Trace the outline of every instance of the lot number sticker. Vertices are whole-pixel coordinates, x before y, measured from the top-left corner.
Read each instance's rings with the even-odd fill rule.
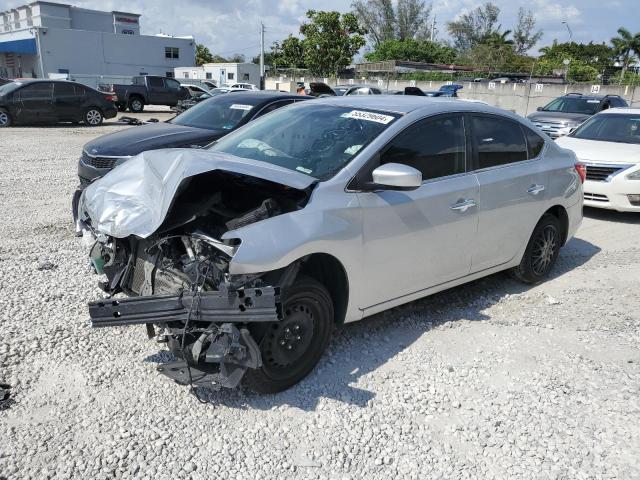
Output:
[[[596,94],[600,92],[600,85],[592,85],[591,88],[591,92],[592,94]]]
[[[535,90],[536,92],[540,92],[543,91],[544,85],[542,83],[539,83],[535,84]]]
[[[383,124],[387,124],[392,121],[395,117],[387,115],[379,114],[371,112],[364,111],[352,110],[351,112],[345,113],[340,116],[344,118],[350,118],[371,121]]]
[[[247,111],[252,109],[253,108],[251,105],[239,104],[233,104],[228,108],[232,109],[243,110]]]
[[[495,90],[496,86],[496,83],[494,82],[489,82],[488,85],[488,89],[493,90]]]

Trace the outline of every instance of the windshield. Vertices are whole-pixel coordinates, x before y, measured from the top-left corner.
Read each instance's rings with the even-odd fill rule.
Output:
[[[575,130],[570,136],[577,138],[583,139],[623,143],[640,144],[640,115],[624,114],[606,114],[594,116]]]
[[[559,112],[566,113],[586,114],[591,115],[597,113],[599,109],[600,100],[592,98],[572,97],[561,97],[551,102],[543,108],[543,111]]]
[[[21,86],[22,86],[22,84],[17,82],[13,82],[0,86],[0,95],[4,95],[9,93],[15,90]]]
[[[374,139],[398,117],[394,114],[327,105],[316,102],[311,106],[290,107],[278,110],[245,126],[234,133],[223,138],[211,147],[212,151],[223,152],[245,158],[261,161],[300,172],[322,180],[330,178],[346,165],[357,153]]]
[[[242,94],[238,95],[234,94],[228,94],[206,100],[190,108],[170,121],[173,124],[213,130],[231,130],[237,126],[245,116],[249,114],[255,106],[242,99]]]
[[[341,96],[345,94],[349,89],[351,87],[335,87],[334,90],[337,96]]]

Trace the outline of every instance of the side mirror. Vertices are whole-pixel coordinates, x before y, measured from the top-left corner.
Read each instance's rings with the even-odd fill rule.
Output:
[[[372,173],[373,181],[373,185],[370,185],[371,189],[404,190],[414,190],[418,188],[422,185],[422,176],[421,172],[414,168],[406,165],[394,163],[389,163],[376,168]]]
[[[545,109],[542,107],[537,107],[537,111],[542,111]]]

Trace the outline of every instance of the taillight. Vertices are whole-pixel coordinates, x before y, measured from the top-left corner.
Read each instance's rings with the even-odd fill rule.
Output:
[[[586,178],[586,165],[581,163],[576,163],[575,165],[575,169],[579,176],[582,184],[584,182]]]
[[[110,102],[116,102],[117,100],[117,96],[112,94],[108,94],[110,95],[105,95],[105,99]]]

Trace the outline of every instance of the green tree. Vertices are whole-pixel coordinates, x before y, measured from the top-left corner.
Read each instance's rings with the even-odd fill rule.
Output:
[[[449,64],[454,62],[456,57],[456,51],[451,47],[434,42],[410,39],[406,40],[400,40],[395,39],[385,41],[380,44],[372,51],[364,55],[367,61],[400,60],[431,63]]]
[[[398,0],[396,10],[396,18],[397,20],[396,33],[398,40],[421,39],[429,39],[431,31],[429,23],[429,19],[431,12],[431,6],[426,6],[424,0]]]
[[[212,63],[227,63],[228,61],[227,59],[217,54],[214,54],[212,58]]]
[[[205,63],[209,63],[213,62],[213,57],[209,49],[205,46],[201,44],[196,44],[196,51],[195,55],[196,65],[199,66],[203,65]]]
[[[482,39],[499,30],[499,25],[497,25],[500,10],[494,3],[488,2],[483,5],[468,13],[463,14],[456,20],[447,23],[447,29],[453,39],[454,45],[459,51],[468,51],[480,43],[482,43]]]
[[[518,11],[518,21],[513,33],[513,38],[515,50],[515,53],[519,55],[524,55],[539,42],[543,35],[542,30],[534,31],[536,22],[535,18],[530,10],[526,10],[521,7]]]
[[[565,68],[563,62],[566,59],[570,60],[571,65],[583,65],[592,67],[601,73],[612,67],[616,57],[614,49],[604,43],[600,44],[595,44],[591,42],[587,44],[573,42],[559,43],[555,40],[551,46],[542,47],[539,51],[541,54],[539,58],[540,68],[545,67],[545,71],[549,73],[554,69],[560,69]]]
[[[366,30],[368,39],[374,48],[383,42],[395,39],[403,40],[412,39],[419,39],[424,40],[430,38],[430,22],[431,6],[425,4],[425,0],[398,0],[395,4],[390,0],[355,0],[352,4],[352,8],[362,27]]]
[[[499,48],[507,46],[513,46],[515,42],[507,37],[511,34],[511,30],[507,30],[501,33],[498,31],[494,31],[490,33],[481,39],[480,43],[486,45]]]
[[[309,10],[306,15],[309,20],[301,25],[300,32],[305,37],[302,41],[305,63],[313,74],[337,76],[340,70],[349,65],[360,48],[366,43],[364,37],[365,31],[359,24],[355,15],[351,13],[341,14],[336,11],[321,11]]]
[[[229,57],[227,61],[230,63],[243,63],[247,60],[244,54],[236,53]]]
[[[368,39],[374,47],[387,40],[395,39],[395,28],[396,22],[395,13],[392,0],[354,0],[351,6],[360,24],[366,30]]]
[[[618,36],[611,39],[611,41],[615,55],[622,65],[620,80],[621,83],[630,64],[634,59],[635,55],[640,55],[640,32],[633,35],[626,29],[621,27],[617,30]]]

